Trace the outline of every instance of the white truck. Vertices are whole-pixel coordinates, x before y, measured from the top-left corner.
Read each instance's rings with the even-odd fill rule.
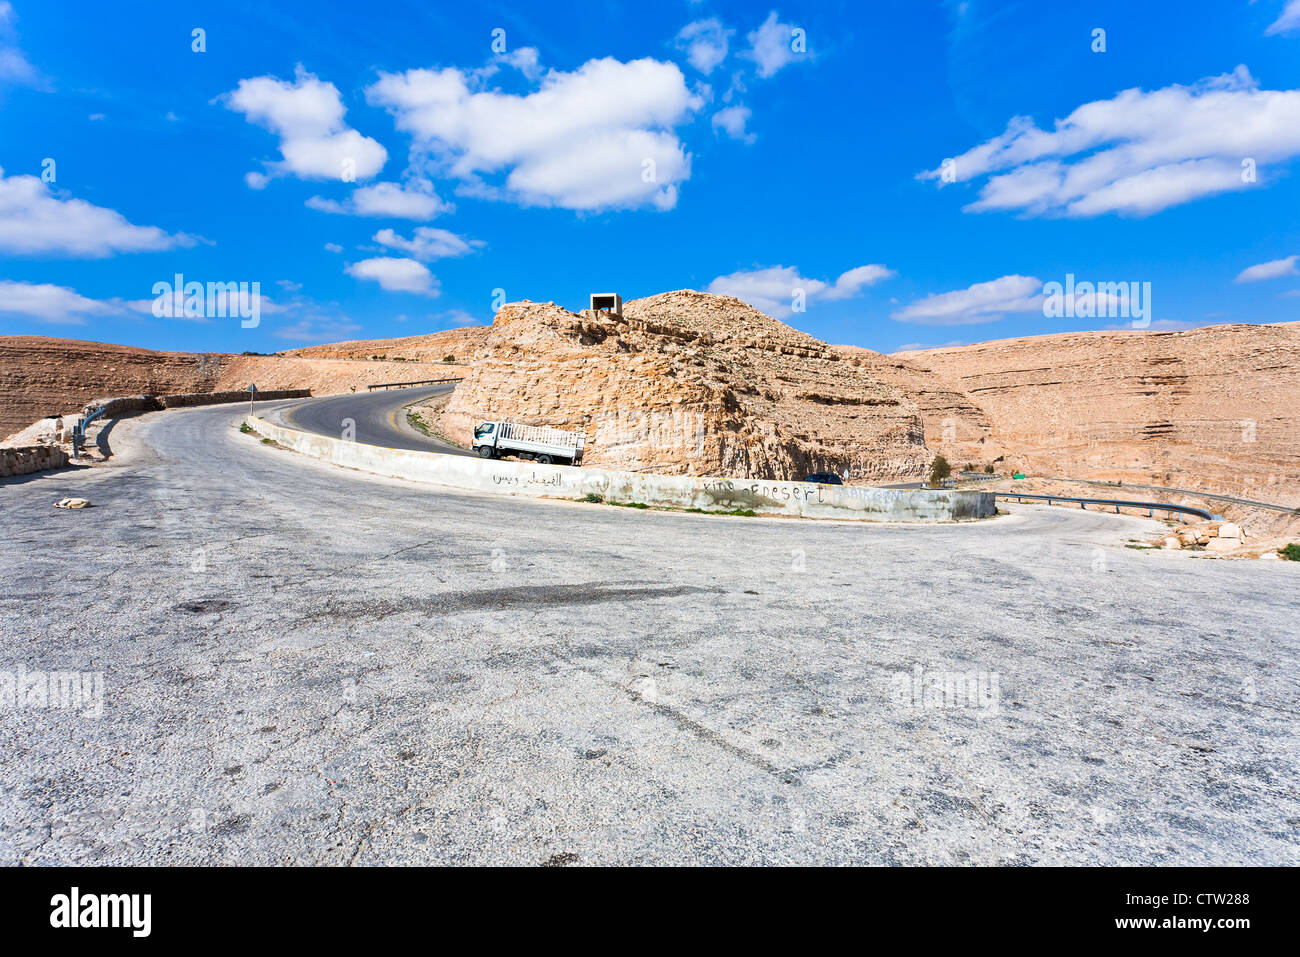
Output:
[[[544,426],[524,425],[508,421],[490,421],[481,424],[474,429],[473,448],[480,457],[495,458],[511,455],[545,464],[553,463],[579,465],[585,445],[585,434],[578,432],[571,432]]]

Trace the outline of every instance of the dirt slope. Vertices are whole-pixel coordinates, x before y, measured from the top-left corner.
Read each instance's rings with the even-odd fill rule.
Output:
[[[492,326],[467,326],[430,334],[388,339],[348,341],[285,351],[280,355],[313,358],[371,359],[376,356],[387,359],[437,362],[450,355],[458,362],[466,362],[478,354]]]

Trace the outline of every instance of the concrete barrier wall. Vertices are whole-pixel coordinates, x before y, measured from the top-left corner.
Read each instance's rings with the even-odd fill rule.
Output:
[[[939,522],[990,517],[996,509],[992,493],[961,490],[904,490],[820,485],[798,482],[657,475],[578,467],[505,462],[442,453],[391,449],[322,436],[280,426],[254,416],[248,422],[259,433],[292,450],[338,465],[382,475],[461,488],[543,497],[576,499],[595,492],[609,501],[719,511],[750,509],[759,514],[874,521]]]
[[[28,474],[44,470],[65,467],[69,462],[69,456],[65,451],[57,446],[47,445],[7,447],[0,448],[0,477],[4,477]]]

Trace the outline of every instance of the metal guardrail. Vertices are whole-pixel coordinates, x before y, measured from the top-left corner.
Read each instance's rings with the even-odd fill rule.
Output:
[[[1089,504],[1115,507],[1117,515],[1122,507],[1146,509],[1150,518],[1156,509],[1172,513],[1194,515],[1206,521],[1221,520],[1221,516],[1213,514],[1206,510],[1193,507],[1161,503],[1107,499],[1082,498],[1069,496],[1021,493],[1017,492],[993,492],[995,498],[1020,502],[1026,499],[1044,501],[1051,505],[1057,502],[1079,503],[1080,507],[1085,509]]]
[[[1277,511],[1289,514],[1300,514],[1300,507],[1295,507],[1262,502],[1209,492],[1179,488],[1130,483],[1080,479],[1062,479],[1047,478],[1056,481],[1073,481],[1100,487],[1123,488],[1136,488],[1182,494],[1251,507]]]
[[[73,457],[77,458],[84,443],[86,427],[105,412],[106,406],[100,406],[92,412],[78,421],[74,426],[72,440]]]
[[[462,381],[464,377],[457,377],[453,378],[449,378],[430,380],[376,384],[366,386],[369,392],[378,389],[383,389],[413,387],[429,385],[435,385],[452,383]]]

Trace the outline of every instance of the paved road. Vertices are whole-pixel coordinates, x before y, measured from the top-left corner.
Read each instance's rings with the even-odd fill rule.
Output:
[[[239,434],[240,410],[218,407],[164,412],[122,422],[112,433],[119,458],[107,468],[0,481],[0,670],[102,672],[102,716],[40,706],[0,710],[0,863],[487,863],[1296,863],[1300,814],[1297,665],[1300,564],[1208,560],[1123,546],[1156,525],[1145,518],[1026,506],[988,523],[914,527],[686,515],[455,492],[331,468]],[[919,666],[923,688],[945,673],[972,673],[986,697],[915,701],[910,682]],[[49,507],[64,494],[89,497],[96,507],[75,513]]]
[[[421,434],[409,425],[404,410],[406,406],[429,397],[449,393],[454,389],[454,384],[430,387],[387,390],[319,398],[305,402],[285,403],[267,403],[263,414],[278,412],[286,425],[318,434],[339,438],[348,422],[354,423],[355,441],[392,448],[439,451],[468,455],[468,451]]]

